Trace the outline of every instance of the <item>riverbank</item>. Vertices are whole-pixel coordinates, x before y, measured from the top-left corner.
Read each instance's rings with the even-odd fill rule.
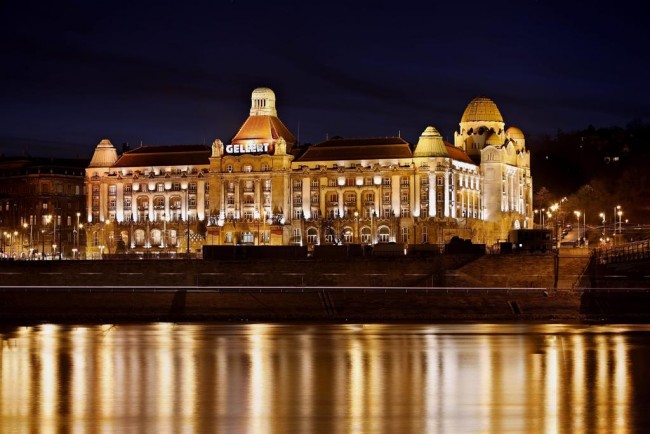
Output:
[[[0,265],[0,322],[96,322],[149,321],[274,321],[384,322],[401,321],[431,322],[438,321],[597,321],[650,322],[650,291],[646,288],[577,288],[587,258],[571,257],[499,255],[476,256],[458,255],[440,255],[429,258],[416,258],[312,260],[203,261],[199,260],[62,261],[8,262]]]

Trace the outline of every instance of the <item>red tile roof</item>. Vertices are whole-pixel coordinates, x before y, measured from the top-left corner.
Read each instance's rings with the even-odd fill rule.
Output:
[[[209,165],[209,159],[211,155],[211,147],[203,145],[176,145],[172,146],[144,146],[124,153],[112,167],[131,167],[154,166],[198,165]]]
[[[278,117],[266,115],[261,115],[257,116],[251,115],[246,120],[238,132],[231,141],[232,144],[244,142],[248,140],[273,141],[279,139],[280,137],[284,138],[287,143],[287,152],[291,146],[296,143],[296,138],[281,121]]]
[[[400,137],[387,137],[385,138],[366,138],[344,139],[343,138],[333,139],[310,146],[296,161],[300,162],[319,161],[354,160],[367,159],[406,158],[411,158],[412,154],[411,145]]]
[[[456,147],[450,143],[444,142],[445,146],[450,157],[454,160],[465,162],[465,163],[476,164],[468,155],[465,151],[460,148]]]

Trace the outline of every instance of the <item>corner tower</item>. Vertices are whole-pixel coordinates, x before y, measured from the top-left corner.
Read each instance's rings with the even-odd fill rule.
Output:
[[[454,145],[462,149],[476,162],[480,162],[480,152],[486,144],[487,139],[490,138],[490,144],[494,145],[495,143],[504,144],[506,139],[505,135],[503,118],[496,104],[489,98],[481,96],[473,99],[466,108],[459,124],[459,130],[454,133]]]

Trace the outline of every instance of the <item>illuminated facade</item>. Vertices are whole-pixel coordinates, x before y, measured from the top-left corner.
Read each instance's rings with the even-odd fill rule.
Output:
[[[119,155],[107,139],[100,143],[86,172],[88,187],[87,211],[94,235],[89,237],[89,242],[104,249],[121,238],[128,247],[182,252],[188,249],[186,236],[193,252],[203,244],[307,245],[353,243],[370,244],[394,242],[402,244],[435,244],[447,242],[453,235],[489,245],[506,238],[508,229],[532,226],[532,182],[529,156],[522,131],[513,127],[507,128],[496,105],[487,98],[479,97],[470,102],[463,114],[453,145],[445,142],[433,126],[426,127],[415,146],[401,138],[333,139],[302,149],[295,147],[296,139],[278,117],[273,90],[260,87],[253,92],[249,116],[229,143],[216,139],[211,148],[199,146],[144,147]]]
[[[14,258],[37,259],[59,257],[74,258],[83,254],[84,240],[84,232],[80,230],[79,224],[84,222],[85,214],[84,206],[86,195],[84,184],[84,170],[88,160],[74,159],[22,157],[7,158],[0,156],[0,237],[0,258]]]

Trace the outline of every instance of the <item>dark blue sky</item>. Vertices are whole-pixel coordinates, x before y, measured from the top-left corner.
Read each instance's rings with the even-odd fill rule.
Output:
[[[251,90],[266,85],[276,92],[279,116],[302,142],[320,142],[327,134],[353,137],[401,135],[414,142],[427,125],[435,125],[450,142],[467,102],[480,94],[494,99],[508,125],[518,125],[527,135],[585,128],[590,124],[600,127],[625,124],[636,117],[646,121],[650,110],[648,33],[640,2],[618,1],[601,8],[592,2],[473,2],[349,1],[341,2],[216,0],[178,4],[102,2],[0,2],[0,43],[3,65],[0,69],[0,154],[90,157],[99,139],[108,138],[115,144],[189,144],[231,139],[248,114]]]

